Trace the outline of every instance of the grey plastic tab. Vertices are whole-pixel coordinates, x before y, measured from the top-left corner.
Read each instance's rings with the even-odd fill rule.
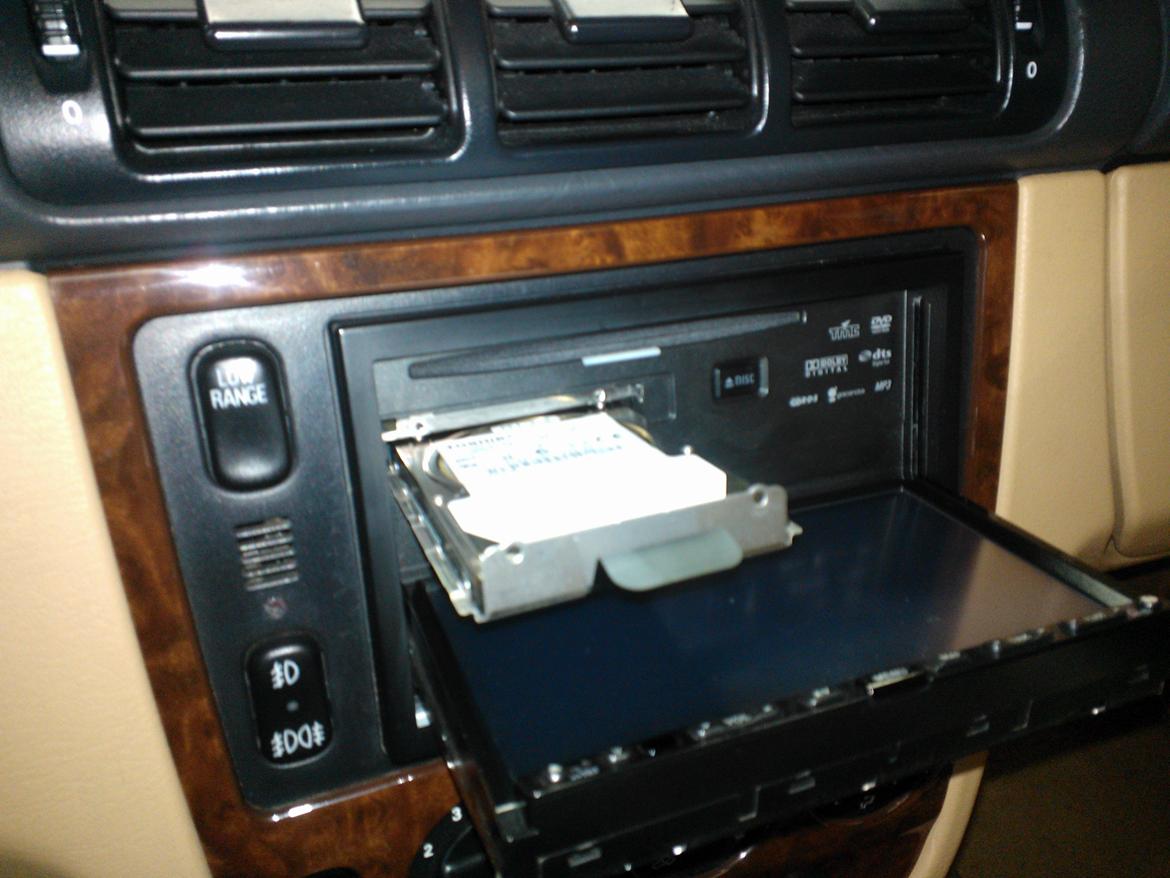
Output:
[[[117,18],[142,19],[197,18],[199,13],[198,0],[104,0],[107,9]],[[427,13],[432,0],[362,0],[359,5],[366,19],[406,18],[417,18]],[[546,14],[551,14],[551,0],[545,0]],[[525,0],[539,4],[540,0]],[[314,19],[317,23],[322,19]]]
[[[488,11],[494,16],[503,17],[546,17],[554,15],[556,11],[554,0],[487,0]],[[738,0],[683,0],[682,4],[690,15],[709,13],[727,13],[735,11],[738,7]],[[383,2],[383,0],[366,0],[364,6],[368,15],[371,10],[371,2]],[[845,7],[850,8],[851,4],[850,0],[846,0]],[[628,13],[629,7],[622,10]]]
[[[361,7],[367,19],[386,18],[417,18],[423,16],[429,9],[431,4],[430,0],[362,0]]]
[[[297,23],[314,24],[329,23],[361,25],[364,20],[357,0],[201,0],[208,24],[228,26],[246,24],[282,24]]]
[[[683,539],[602,556],[599,562],[615,585],[630,591],[648,591],[671,584],[733,569],[741,563],[744,557],[742,548],[726,530],[717,528],[712,530]]]
[[[564,32],[570,41],[588,43],[613,43],[684,39],[692,33],[693,24],[682,0],[567,0],[555,0]]]
[[[149,19],[153,18],[166,19],[178,18],[189,19],[197,18],[199,10],[197,0],[105,0],[106,7],[116,18]]]

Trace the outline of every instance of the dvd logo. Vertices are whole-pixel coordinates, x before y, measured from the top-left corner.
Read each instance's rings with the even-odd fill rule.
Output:
[[[806,395],[798,395],[790,397],[788,403],[791,408],[798,408],[818,403],[819,398],[819,394],[808,394]]]
[[[888,334],[892,329],[893,316],[889,314],[883,315],[876,315],[870,318],[870,333],[876,335],[881,334]]]
[[[840,324],[829,328],[828,332],[831,340],[837,342],[852,339],[860,338],[860,324],[845,320]]]

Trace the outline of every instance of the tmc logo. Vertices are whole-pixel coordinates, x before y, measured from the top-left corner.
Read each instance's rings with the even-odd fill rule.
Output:
[[[861,329],[860,324],[846,320],[840,324],[829,328],[828,332],[831,340],[835,342],[846,340],[859,338]]]

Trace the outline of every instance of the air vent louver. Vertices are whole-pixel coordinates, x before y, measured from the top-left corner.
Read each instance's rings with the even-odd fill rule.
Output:
[[[299,580],[299,573],[294,536],[291,523],[287,518],[277,517],[265,521],[235,527],[235,533],[245,588],[252,590],[292,584]]]
[[[944,27],[899,28],[888,31],[868,29],[858,17],[850,0],[787,0],[787,16],[792,53],[792,121],[796,126],[857,122],[882,122],[903,119],[991,116],[1000,109],[1004,95],[993,10],[988,0],[968,0],[966,15]]]
[[[449,115],[435,18],[428,3],[367,1],[365,11],[368,40],[359,48],[266,49],[245,51],[217,49],[206,41],[196,8],[191,0],[169,0],[165,3],[142,0],[106,0],[110,59],[118,96],[119,120],[126,136],[143,150],[285,152],[334,146],[418,149],[435,142]]]
[[[677,41],[606,44],[572,43],[565,38],[551,2],[511,2],[488,0],[488,18],[495,68],[500,137],[508,145],[654,135],[687,134],[742,130],[753,124],[752,41],[747,19],[737,0],[697,0],[686,4],[694,25],[691,37]]]

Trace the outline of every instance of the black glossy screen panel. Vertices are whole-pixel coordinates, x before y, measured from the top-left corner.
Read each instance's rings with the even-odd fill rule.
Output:
[[[428,586],[429,596],[496,748],[514,777],[530,776],[552,762],[565,763],[777,699],[1099,611],[1101,604],[1008,551],[913,494],[892,491],[799,510],[792,516],[806,531],[788,551],[748,560],[735,572],[637,596],[602,582],[587,599],[483,626],[457,616],[439,586]]]

